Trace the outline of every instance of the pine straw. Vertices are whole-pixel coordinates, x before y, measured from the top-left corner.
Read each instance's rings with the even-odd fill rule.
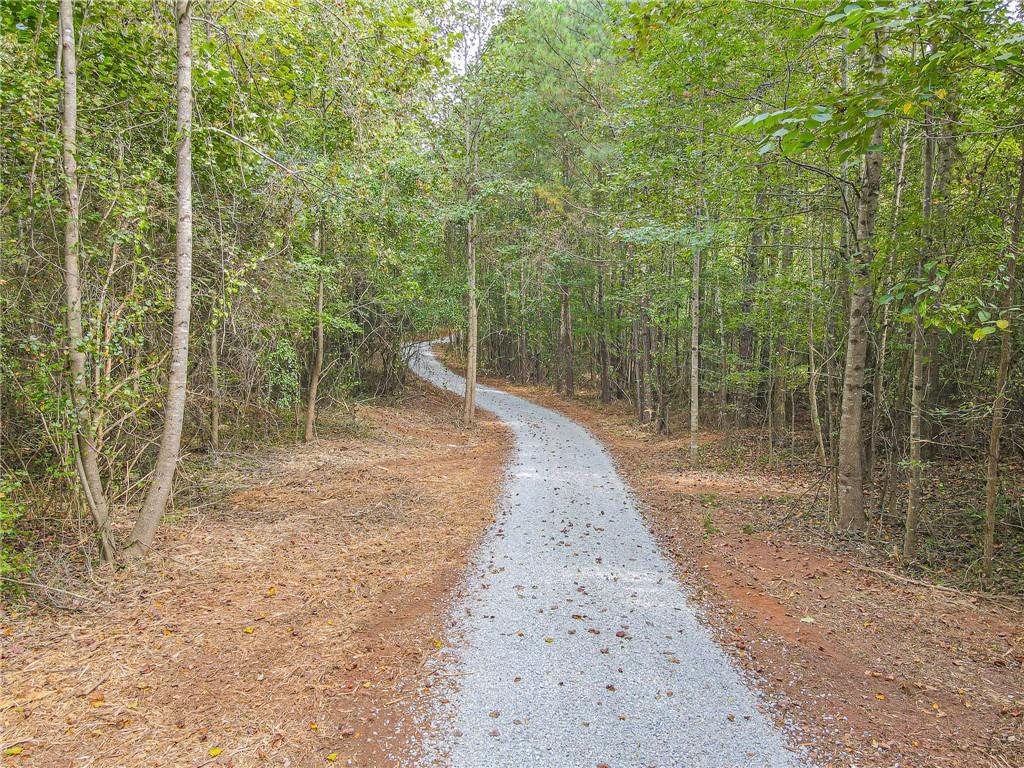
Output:
[[[455,583],[469,551],[492,516],[508,440],[503,428],[488,420],[472,431],[457,426],[458,403],[443,395],[424,393],[394,408],[361,407],[358,415],[369,426],[370,436],[323,440],[317,445],[276,450],[211,478],[214,486],[244,488],[217,505],[165,525],[149,568],[106,576],[113,598],[72,613],[36,611],[5,623],[0,748],[22,747],[22,753],[4,764],[40,766],[321,765],[335,752],[337,765],[399,765],[411,734],[407,724],[424,682],[423,663],[436,649],[446,594]]]

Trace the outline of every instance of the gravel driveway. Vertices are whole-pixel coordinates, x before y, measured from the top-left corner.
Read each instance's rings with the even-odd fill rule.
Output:
[[[453,649],[443,672],[452,685],[438,705],[422,764],[470,768],[669,768],[794,767],[803,763],[786,747],[784,738],[758,708],[757,698],[699,620],[666,559],[643,522],[636,503],[603,447],[586,429],[562,415],[505,392],[479,386],[478,406],[499,416],[515,433],[515,448],[495,523],[489,530],[468,572],[466,596],[454,608]],[[444,367],[425,344],[412,345],[411,369],[437,386],[462,394],[463,380]]]

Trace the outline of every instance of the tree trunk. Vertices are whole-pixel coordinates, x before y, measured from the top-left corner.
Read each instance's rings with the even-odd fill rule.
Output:
[[[910,477],[903,549],[903,559],[913,558],[917,545],[917,527],[920,515],[922,467],[922,408],[924,397],[924,382],[923,359],[925,342],[922,317],[915,315],[913,347],[913,364],[910,427],[909,473]]]
[[[77,423],[74,439],[77,467],[84,495],[97,531],[100,558],[105,562],[114,558],[115,549],[109,522],[109,504],[104,491],[94,436],[93,417],[87,384],[82,313],[79,254],[80,248],[80,206],[77,167],[77,62],[73,13],[73,0],[61,0],[59,8],[59,27],[63,84],[62,144],[67,203],[65,227],[64,258],[67,326],[72,397]]]
[[[699,245],[693,249],[693,261],[691,293],[690,381],[689,403],[690,417],[689,456],[691,465],[696,465],[698,457],[699,418],[699,367],[700,315],[700,292],[701,250]]]
[[[209,343],[209,348],[211,371],[211,410],[210,414],[211,448],[215,451],[220,449],[221,397],[219,377],[219,357],[218,340],[219,320],[215,320],[211,325]]]
[[[865,155],[857,216],[856,248],[851,265],[851,296],[849,313],[848,334],[841,409],[838,454],[838,503],[840,528],[861,531],[866,523],[863,492],[862,415],[871,299],[870,266],[873,252],[872,243],[881,179],[882,152],[871,148]],[[883,126],[879,124],[873,131],[870,142],[874,148],[883,141]]]
[[[720,280],[716,276],[715,291],[715,302],[718,312],[718,331],[720,351],[719,390],[718,398],[719,402],[719,423],[722,428],[726,428],[726,416],[728,409],[728,347],[725,326],[725,313]]]
[[[519,383],[524,384],[529,384],[528,341],[528,332],[526,298],[526,291],[527,287],[525,271],[525,258],[520,263],[520,321],[519,344]]]
[[[191,0],[176,0],[175,7],[177,39],[177,118],[176,131],[179,142],[176,155],[176,195],[177,199],[175,304],[171,348],[171,360],[163,430],[159,452],[148,492],[130,537],[126,553],[133,557],[141,556],[152,545],[159,522],[171,493],[180,447],[186,399],[192,280],[192,160],[191,140],[192,120],[192,77]]]
[[[562,347],[565,389],[565,395],[570,398],[575,397],[574,344],[572,330],[572,318],[569,285],[563,282],[560,287],[561,299],[561,311]]]
[[[996,518],[999,484],[1000,443],[1007,400],[1007,386],[1010,358],[1012,332],[1009,328],[1001,331],[1000,353],[996,379],[986,469],[986,501],[983,538],[982,573],[986,582],[991,581],[994,554]],[[1024,152],[1022,152],[1019,167],[1018,185],[1010,243],[1010,256],[1007,272],[1007,282],[1002,303],[1004,316],[1008,315],[1014,304],[1015,296],[1015,275],[1024,210]]]
[[[603,287],[603,272],[598,273],[598,311],[600,316],[599,339],[600,373],[600,401],[606,404],[611,402],[610,366],[608,340],[609,331],[607,314],[605,306]]]
[[[739,427],[749,426],[752,395],[751,389],[756,387],[753,372],[757,365],[754,358],[754,343],[755,331],[751,320],[758,275],[758,267],[762,256],[761,251],[764,241],[764,225],[760,215],[765,207],[767,197],[764,173],[765,161],[760,161],[756,168],[755,184],[756,188],[753,209],[751,215],[753,220],[749,244],[747,249],[744,276],[744,287],[740,310],[743,325],[740,328],[738,350],[740,371],[745,377],[736,392],[735,424]]]
[[[316,310],[315,349],[314,359],[310,377],[307,404],[304,439],[306,443],[313,441],[316,435],[315,430],[316,408],[317,398],[324,357],[324,324],[323,319],[324,297],[324,289],[323,264],[321,263],[317,281]],[[315,236],[317,251],[321,250],[320,243],[321,239],[320,228],[318,224]]]
[[[635,316],[632,322],[632,346],[634,366],[633,366],[637,416],[638,420],[641,424],[645,423],[646,404],[644,398],[644,378],[642,346],[640,335],[640,320]]]
[[[786,422],[786,392],[783,378],[784,364],[784,352],[779,337],[777,336],[772,342],[773,348],[773,357],[771,397],[772,425],[771,438],[775,445],[780,445],[784,442]]]
[[[869,479],[874,476],[874,469],[878,456],[878,443],[880,435],[880,424],[884,395],[884,371],[887,357],[890,328],[891,302],[883,307],[881,336],[876,357],[872,389],[871,423],[866,457],[865,476]],[[902,195],[905,179],[906,161],[909,143],[909,125],[904,128],[901,139],[899,161],[896,174],[892,224],[891,229],[895,233],[899,224]],[[889,270],[893,268],[893,259],[890,255]]]
[[[475,418],[475,400],[477,369],[478,327],[476,285],[476,261],[475,244],[476,214],[472,213],[467,222],[467,356],[463,421],[466,426],[472,425]]]
[[[814,250],[808,250],[808,259],[809,281],[807,336],[808,344],[808,367],[809,373],[808,388],[809,412],[812,429],[815,440],[817,461],[823,466],[826,462],[826,453],[822,428],[819,412],[818,395],[818,372],[816,358],[814,321],[815,317],[814,294]]]
[[[924,440],[922,418],[925,390],[924,354],[927,345],[923,320],[919,308],[915,307],[913,334],[911,399],[909,441],[909,474],[908,495],[902,556],[907,561],[914,556],[917,546],[917,528],[920,515],[923,450]],[[923,264],[934,252],[932,225],[932,211],[934,195],[934,165],[935,141],[930,134],[931,116],[930,111],[925,116],[923,159],[922,217],[922,238],[924,246],[918,265],[918,276],[923,275]]]

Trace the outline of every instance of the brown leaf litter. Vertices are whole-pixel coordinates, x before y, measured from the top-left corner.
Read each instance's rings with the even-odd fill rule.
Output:
[[[366,434],[265,451],[246,466],[233,465],[208,482],[241,489],[199,513],[178,515],[164,525],[149,567],[105,575],[107,598],[74,612],[33,609],[23,616],[4,616],[0,704],[0,745],[5,765],[59,767],[322,765],[398,766],[415,733],[410,721],[429,681],[423,665],[438,651],[446,602],[476,541],[492,518],[509,441],[507,430],[485,417],[470,431],[459,425],[460,401],[432,390],[419,389],[397,406],[358,408]]]

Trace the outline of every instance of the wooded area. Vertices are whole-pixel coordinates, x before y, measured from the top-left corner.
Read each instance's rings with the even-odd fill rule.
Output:
[[[10,0],[3,5],[3,199],[0,536],[5,591],[70,556],[75,563],[145,555],[173,493],[182,456],[239,450],[268,439],[316,439],[317,404],[394,393],[403,383],[402,342],[448,331],[468,350],[469,381],[480,371],[631,402],[639,422],[666,433],[676,411],[689,415],[689,466],[699,466],[701,429],[763,433],[767,461],[814,460],[836,537],[898,545],[900,563],[931,565],[962,585],[1020,590],[1024,545],[1021,498],[1003,479],[1020,462],[1022,374],[1013,354],[1020,330],[1014,269],[1024,211],[1022,11],[1003,0],[805,2],[529,2],[448,6],[435,2],[289,3]],[[471,385],[464,420],[475,417]]]
[[[1024,377],[1018,256],[1024,222],[1024,3],[1003,0],[3,0],[0,12],[0,751],[14,765],[209,765],[492,766],[757,765],[762,768],[1019,766],[1024,742]]]
[[[481,366],[522,382],[550,382],[570,398],[581,388],[631,401],[639,421],[665,433],[672,409],[689,411],[690,466],[699,465],[698,431],[764,430],[768,463],[784,453],[816,457],[836,534],[896,542],[903,564],[955,557],[969,583],[991,583],[998,573],[1018,583],[1022,560],[1020,495],[999,490],[1002,461],[1019,459],[1020,371],[1012,363],[1018,303],[1013,271],[1020,235],[1024,170],[1020,129],[1020,18],[1017,6],[1004,2],[654,3],[584,4],[522,4],[504,15],[469,82],[477,128],[475,167]],[[951,472],[967,469],[956,481],[975,490],[971,506],[951,511]]]

